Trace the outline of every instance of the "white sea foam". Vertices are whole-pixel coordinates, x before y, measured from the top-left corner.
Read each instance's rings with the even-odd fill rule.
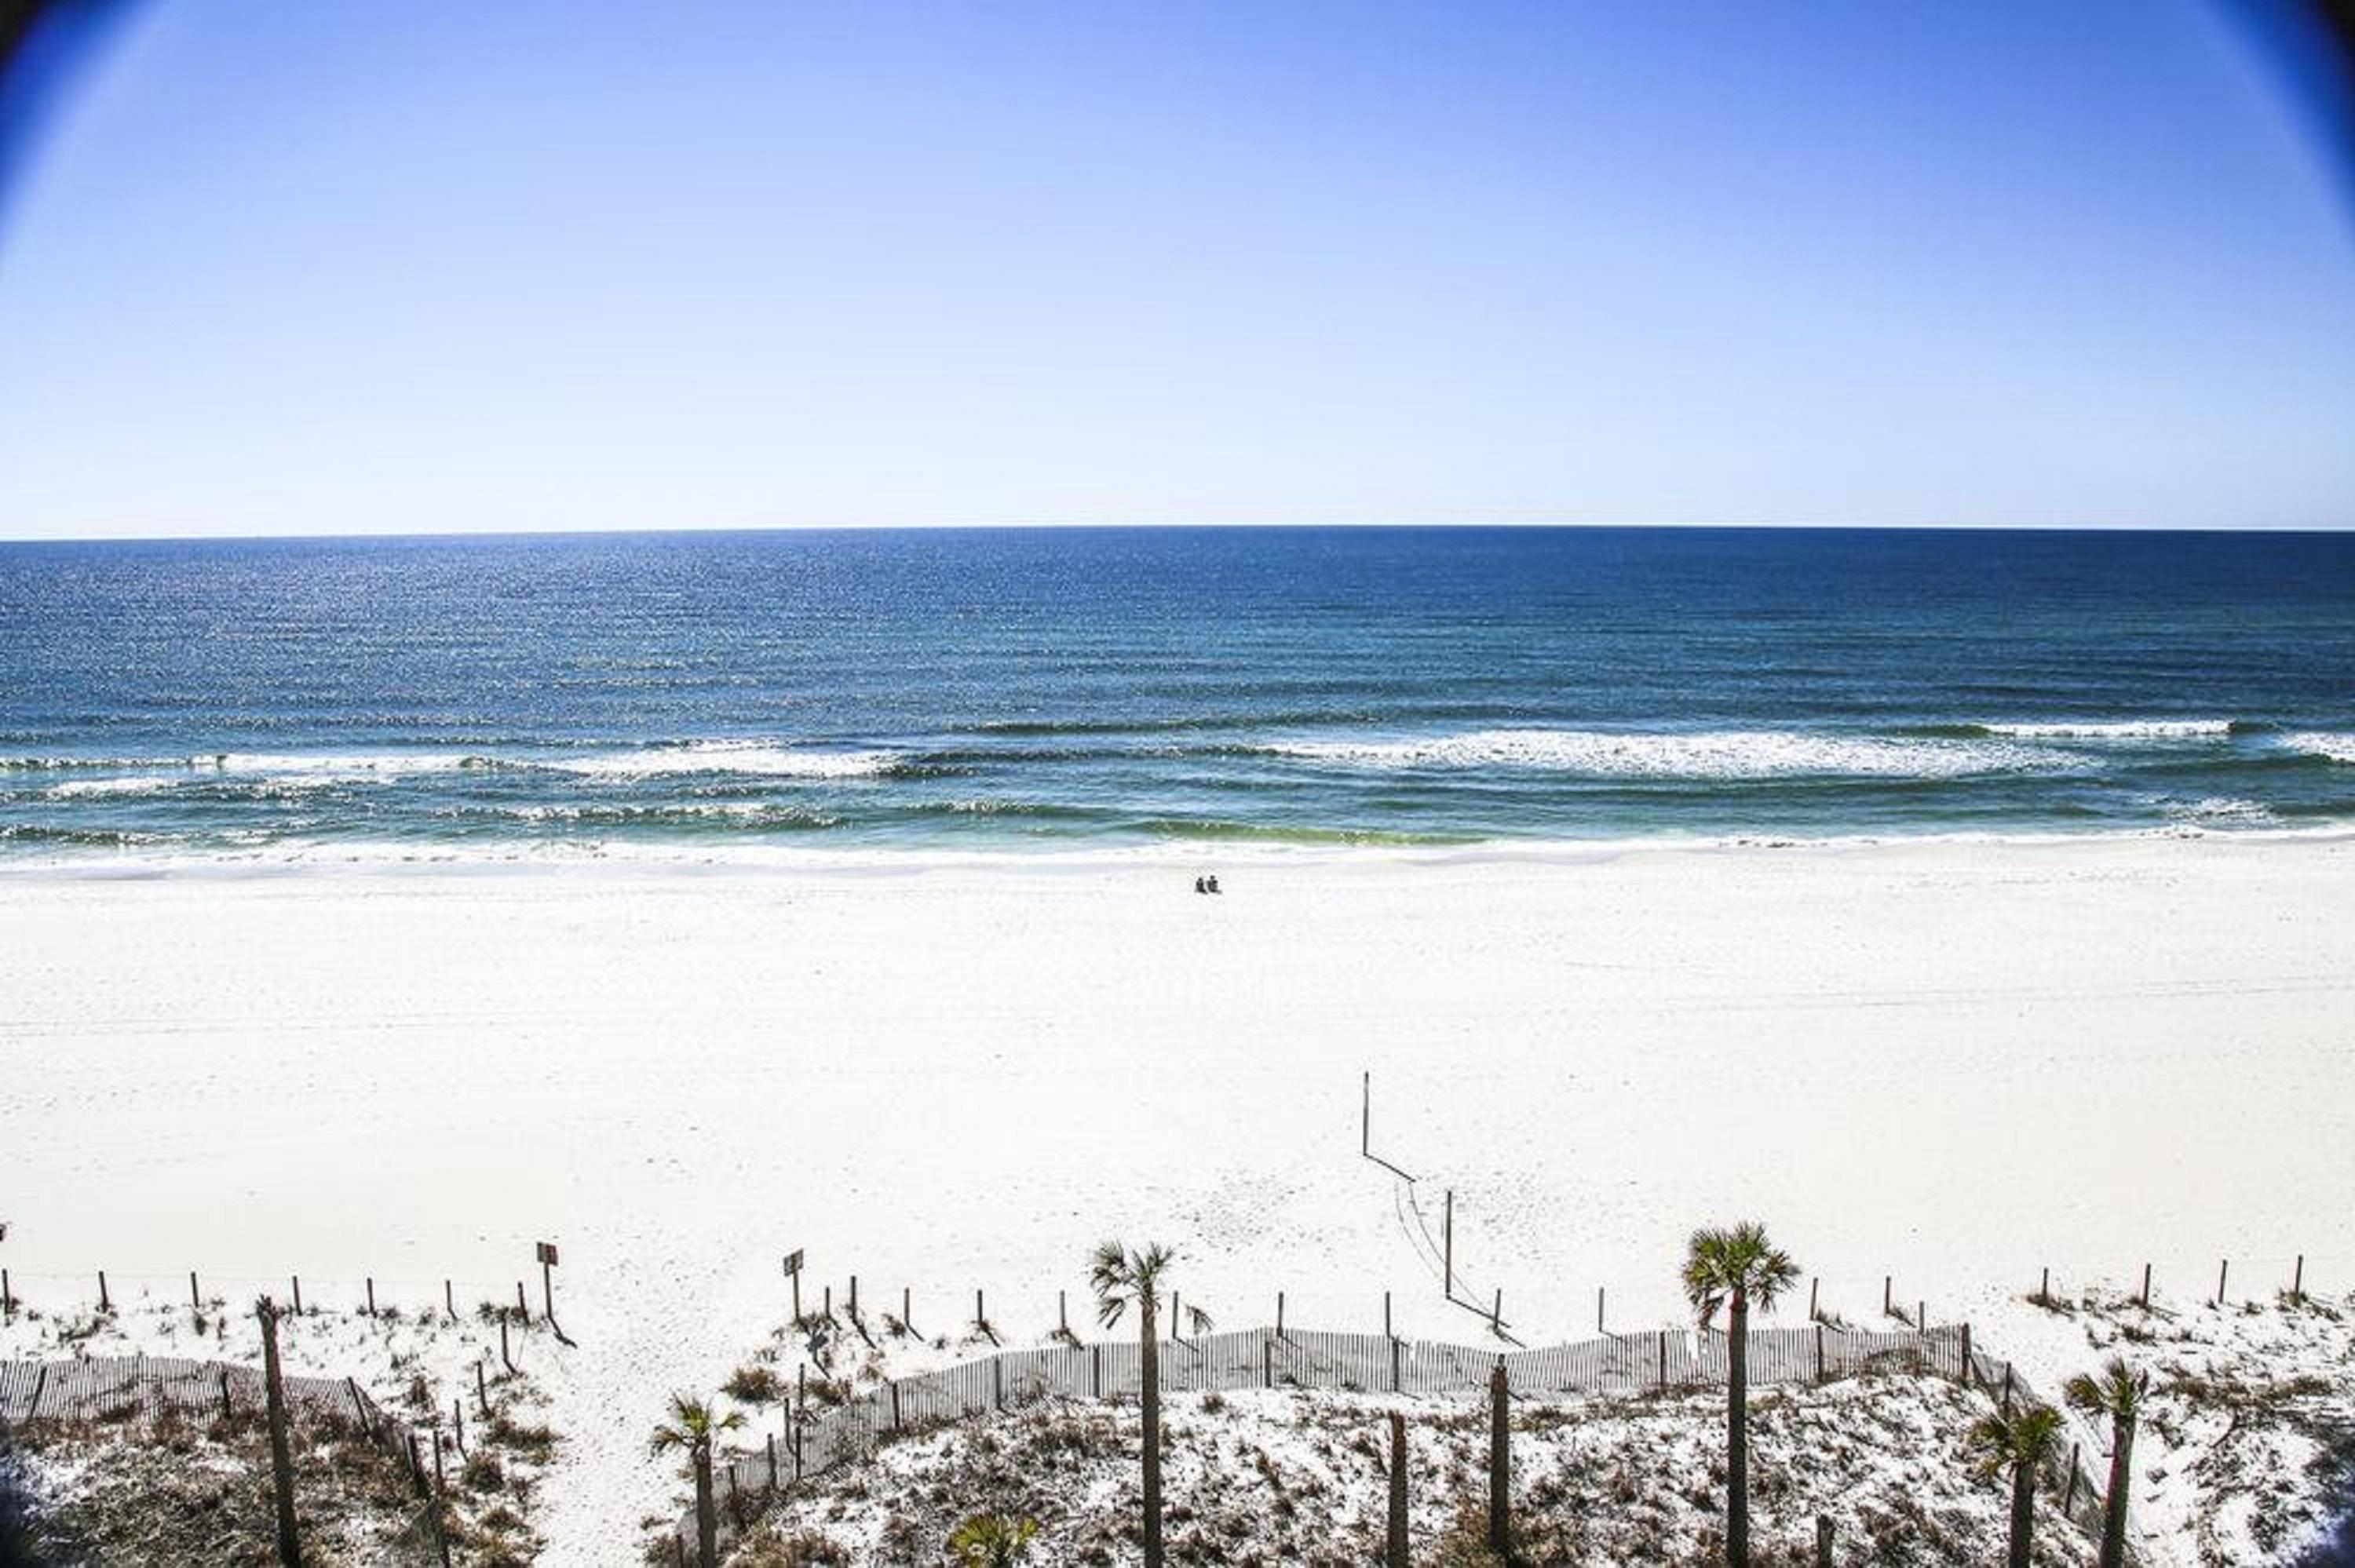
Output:
[[[715,773],[784,778],[838,779],[879,776],[890,772],[902,760],[898,753],[882,750],[827,751],[800,750],[767,743],[712,740],[556,760],[549,766],[589,777],[619,779]]]
[[[139,775],[127,777],[69,780],[49,787],[47,792],[49,796],[66,798],[138,796],[155,793],[173,789],[184,781],[180,776]]]
[[[1541,729],[1478,731],[1432,738],[1380,742],[1306,740],[1274,744],[1269,751],[1314,762],[1372,768],[1519,768],[1600,777],[1745,779],[1808,776],[1937,778],[2050,768],[2054,759],[2049,752],[1993,740],[1883,737],[1764,731],[1640,734]]]
[[[2093,741],[2176,740],[2222,737],[2231,734],[2231,721],[2217,719],[2182,719],[2179,720],[2067,721],[1991,724],[1983,726],[1992,735],[2014,739]]]
[[[2327,758],[2335,762],[2355,764],[2355,732],[2305,732],[2285,736],[2282,744],[2289,749]]]

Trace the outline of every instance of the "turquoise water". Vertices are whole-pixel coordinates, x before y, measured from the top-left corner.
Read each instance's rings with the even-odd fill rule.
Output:
[[[805,533],[0,546],[0,858],[304,853],[359,847],[502,853],[557,845],[1057,848],[1202,840],[1332,842],[2323,828],[2355,824],[2355,535],[1782,531],[1280,529]]]

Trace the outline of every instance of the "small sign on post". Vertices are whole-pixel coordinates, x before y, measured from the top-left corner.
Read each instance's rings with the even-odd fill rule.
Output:
[[[805,1261],[805,1249],[796,1249],[783,1257],[783,1271],[791,1283],[793,1321],[797,1326],[803,1319],[800,1293],[800,1279]]]
[[[555,1243],[543,1241],[535,1244],[536,1258],[543,1271],[543,1311],[546,1321],[559,1342],[570,1343],[558,1323],[553,1310],[552,1295],[552,1269],[559,1265],[559,1250]]]

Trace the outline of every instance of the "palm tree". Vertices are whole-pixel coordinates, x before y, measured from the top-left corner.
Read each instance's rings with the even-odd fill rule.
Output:
[[[2097,1374],[2074,1376],[2065,1386],[2064,1394],[2071,1407],[2090,1417],[2106,1415],[2113,1425],[2113,1444],[2105,1511],[2098,1561],[2100,1568],[2123,1568],[2130,1474],[2130,1454],[2140,1409],[2149,1392],[2149,1373],[2133,1370],[2122,1357],[2112,1355]]]
[[[956,1561],[975,1568],[1014,1568],[1029,1559],[1032,1541],[1039,1530],[1036,1520],[982,1513],[964,1520],[951,1536],[948,1544]]]
[[[1140,1341],[1146,1568],[1163,1568],[1159,1385],[1156,1319],[1157,1298],[1166,1275],[1175,1263],[1175,1253],[1160,1245],[1149,1245],[1141,1252],[1126,1249],[1117,1241],[1106,1241],[1097,1248],[1091,1265],[1091,1283],[1097,1299],[1100,1322],[1108,1329],[1115,1325],[1132,1303],[1137,1308]],[[1208,1328],[1208,1318],[1197,1313],[1197,1327]]]
[[[2051,1408],[2023,1404],[2017,1409],[1987,1415],[1972,1425],[1966,1440],[1982,1478],[1994,1479],[2009,1468],[2013,1482],[2008,1568],[2030,1568],[2036,1474],[2057,1453],[2062,1431],[2060,1413]]]
[[[671,1395],[671,1421],[655,1427],[650,1440],[650,1452],[657,1457],[676,1449],[686,1452],[695,1485],[699,1568],[718,1568],[717,1518],[712,1482],[712,1457],[714,1436],[743,1426],[744,1417],[737,1411],[716,1415],[707,1403],[680,1393]]]
[[[1699,1229],[1691,1235],[1683,1273],[1684,1288],[1704,1330],[1711,1324],[1721,1305],[1728,1309],[1728,1457],[1727,1561],[1732,1568],[1749,1568],[1746,1415],[1747,1395],[1747,1318],[1752,1303],[1766,1309],[1796,1281],[1799,1271],[1790,1256],[1770,1244],[1761,1224],[1745,1221],[1729,1229]]]

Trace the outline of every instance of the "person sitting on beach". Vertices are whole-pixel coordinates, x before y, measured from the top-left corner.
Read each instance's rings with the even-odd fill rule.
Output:
[[[1215,874],[1210,874],[1206,879],[1206,891],[1210,894],[1215,895],[1220,892],[1218,880]]]
[[[1208,890],[1203,877],[1198,875],[1194,884],[1194,891],[1199,895],[1205,894]]]

